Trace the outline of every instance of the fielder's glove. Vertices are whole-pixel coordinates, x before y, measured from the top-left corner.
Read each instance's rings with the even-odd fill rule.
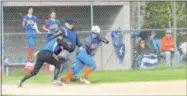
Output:
[[[109,42],[106,38],[102,38],[101,41],[106,44],[110,43]]]

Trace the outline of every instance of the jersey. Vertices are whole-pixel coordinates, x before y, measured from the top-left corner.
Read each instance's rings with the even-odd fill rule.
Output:
[[[80,42],[79,38],[75,30],[73,29],[71,30],[66,27],[63,27],[60,29],[61,31],[65,41],[71,43],[72,44],[71,47],[72,45],[72,49],[73,51],[76,47],[76,44],[79,48],[82,44]]]
[[[100,37],[94,38],[91,33],[84,41],[83,44],[83,48],[87,48],[86,49],[88,53],[88,54],[92,55],[96,54],[95,53],[96,48],[98,48],[98,44],[100,43],[103,38],[99,36]],[[94,46],[94,48],[91,47]]]
[[[23,18],[22,22],[25,22],[25,29],[28,30],[35,30],[34,25],[36,23],[38,23],[38,20],[36,16],[32,15],[31,16],[31,17],[27,15],[26,14]]]
[[[61,49],[57,42],[57,38],[55,38],[51,40],[43,47],[42,51],[43,50],[49,51],[53,53],[58,54]]]
[[[54,19],[54,20],[50,18],[49,18],[44,26],[48,28],[50,31],[51,32],[56,32],[54,31],[60,27],[60,21],[58,19]]]

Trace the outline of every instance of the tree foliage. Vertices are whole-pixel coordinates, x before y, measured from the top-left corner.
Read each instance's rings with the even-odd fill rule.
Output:
[[[141,9],[141,14],[143,17],[143,22],[142,27],[145,28],[171,28],[173,25],[173,2],[146,2],[142,4]],[[187,2],[176,2],[176,19],[177,27],[186,27],[187,25]]]

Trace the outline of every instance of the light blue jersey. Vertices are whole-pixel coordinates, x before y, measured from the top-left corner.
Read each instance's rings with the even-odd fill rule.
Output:
[[[57,19],[53,19],[49,18],[44,26],[48,28],[50,31],[51,32],[56,32],[54,31],[60,27],[60,21]]]
[[[43,48],[42,50],[51,51],[49,52],[56,53],[60,50],[61,50],[61,49],[57,42],[57,38],[50,40]]]
[[[23,17],[23,21],[21,22],[25,22],[25,27],[26,31],[29,30],[35,30],[34,25],[36,23],[38,23],[38,21],[37,17],[33,15],[29,16],[30,15],[26,15]]]
[[[46,42],[50,42],[48,41],[55,36],[53,34],[56,30],[57,29],[60,27],[60,21],[57,19],[55,19],[49,18],[44,26],[50,30],[50,31],[46,36],[45,38]]]
[[[84,41],[83,44],[83,48],[87,47],[88,49],[89,47],[89,51],[88,54],[93,55],[94,53],[94,52],[98,46],[99,42],[100,43],[102,39],[102,37],[93,38],[92,34],[94,33],[90,34]],[[91,48],[91,46],[95,46],[95,48]]]

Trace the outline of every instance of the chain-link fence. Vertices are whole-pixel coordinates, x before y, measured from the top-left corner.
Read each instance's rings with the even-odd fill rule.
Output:
[[[65,18],[70,17],[74,18],[75,24],[75,28],[77,31],[82,42],[90,32],[91,25],[98,25],[101,27],[102,31],[101,35],[110,40],[110,44],[101,44],[96,53],[95,58],[98,69],[130,69],[136,65],[137,59],[136,47],[140,39],[141,38],[145,40],[146,44],[151,50],[155,51],[156,46],[160,48],[160,44],[155,44],[155,40],[159,39],[160,41],[165,34],[166,29],[171,29],[174,40],[175,50],[183,43],[186,41],[186,37],[187,15],[187,2],[138,2],[112,1],[102,1],[94,0],[90,1],[88,0],[86,1],[76,1],[46,2],[42,1],[38,2],[2,2],[3,15],[2,32],[1,36],[3,39],[1,43],[2,47],[2,55],[4,64],[7,60],[9,64],[25,64],[27,56],[28,43],[26,37],[25,31],[21,24],[23,16],[27,14],[27,6],[33,6],[34,11],[34,15],[38,18],[39,22],[38,27],[42,34],[37,35],[35,52],[41,49],[45,44],[45,33],[42,28],[46,21],[49,17],[49,13],[53,10],[57,13],[57,19],[59,19],[62,26],[63,26]],[[122,39],[121,39],[125,46],[125,56],[123,56],[124,60],[119,63],[119,57],[115,47],[113,41],[111,37],[111,32],[117,30],[122,33]],[[182,53],[180,53],[179,56],[180,57]],[[173,52],[177,54],[179,53]],[[173,56],[177,58],[179,57]]]

